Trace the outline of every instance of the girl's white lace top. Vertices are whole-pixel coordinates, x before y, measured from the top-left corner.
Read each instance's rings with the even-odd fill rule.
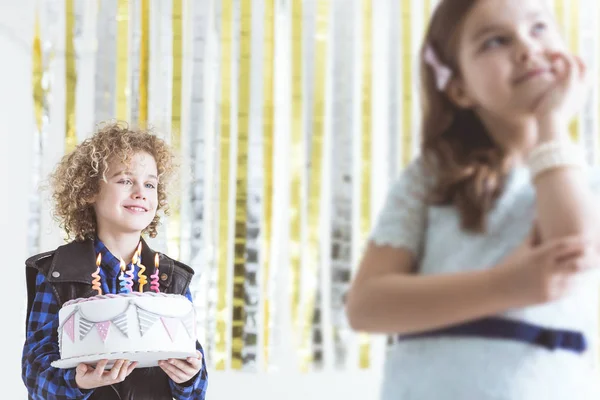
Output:
[[[600,280],[595,270],[582,276],[576,291],[557,302],[505,312],[505,317],[553,328],[572,329],[584,333],[589,345],[588,352],[582,355],[563,350],[552,351],[536,346],[514,341],[479,338],[432,338],[397,341],[388,349],[381,396],[385,400],[567,400],[574,399],[583,400],[600,398],[597,385],[600,380],[596,369]],[[424,200],[428,185],[433,181],[426,174],[421,159],[416,159],[407,167],[399,178],[391,187],[386,201],[370,236],[374,243],[408,249],[418,257],[420,274],[437,274],[490,268],[520,244],[530,232],[534,215],[535,192],[526,168],[518,168],[512,171],[507,181],[504,192],[488,216],[488,232],[482,236],[461,231],[458,211],[452,207],[428,206]],[[595,194],[600,190],[600,170],[588,170],[590,184]]]

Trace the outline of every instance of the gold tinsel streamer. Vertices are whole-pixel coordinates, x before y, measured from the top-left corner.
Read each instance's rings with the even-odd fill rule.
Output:
[[[129,120],[128,97],[128,86],[129,62],[128,58],[129,48],[129,0],[118,0],[117,19],[117,45],[116,90],[116,118],[120,120]]]
[[[580,0],[571,0],[570,6],[570,14],[569,37],[570,47],[572,52],[579,56],[579,31],[580,27],[579,20],[579,14]],[[578,141],[580,138],[579,132],[580,128],[580,117],[581,116],[577,115],[570,125],[569,129],[573,140]]]
[[[264,39],[263,72],[263,94],[264,98],[263,117],[263,144],[264,181],[263,214],[261,232],[263,232],[262,239],[262,251],[263,257],[261,261],[262,265],[263,330],[263,356],[265,365],[269,365],[269,357],[270,335],[272,323],[271,319],[270,290],[270,256],[273,208],[273,188],[274,170],[273,166],[274,148],[274,70],[275,38],[275,0],[265,0]]]
[[[371,175],[372,153],[372,37],[372,7],[371,0],[362,0],[363,33],[362,38],[362,74],[361,107],[362,118],[361,157],[361,185],[360,208],[360,232],[363,238],[361,242],[365,241],[367,235],[371,225]],[[359,366],[362,370],[370,367],[370,337],[366,334],[361,333],[358,338],[359,344]]]
[[[299,326],[300,282],[302,230],[303,169],[305,165],[303,109],[303,64],[302,49],[303,11],[302,0],[292,0],[291,13],[292,13],[291,42],[291,112],[292,116],[291,123],[291,185],[290,208],[290,273],[291,295],[291,314],[294,334],[298,332]]]
[[[76,128],[76,86],[77,82],[76,59],[74,44],[74,31],[75,25],[74,4],[74,0],[66,0],[66,24],[65,29],[66,35],[66,39],[65,43],[66,47],[65,57],[66,71],[66,99],[65,118],[66,130],[65,145],[66,153],[71,152],[75,147],[77,143]]]
[[[248,173],[249,125],[250,101],[251,53],[252,23],[252,7],[251,0],[242,0],[240,14],[240,60],[238,80],[238,121],[236,187],[234,260],[231,341],[231,369],[242,370],[243,364],[242,352],[244,343],[245,307],[245,275],[247,231]]]
[[[33,72],[32,81],[33,86],[34,108],[37,130],[41,133],[43,126],[43,111],[44,107],[43,103],[44,91],[42,81],[43,70],[40,25],[39,12],[36,12],[35,26],[35,30],[32,53]]]
[[[228,255],[229,243],[228,239],[229,227],[229,215],[228,211],[230,170],[231,112],[231,83],[232,41],[233,0],[222,0],[222,7],[220,41],[221,52],[220,63],[220,78],[221,82],[220,101],[220,121],[219,184],[219,211],[218,260],[217,284],[218,288],[216,311],[217,320],[216,324],[215,353],[215,370],[222,370],[226,369],[226,353],[227,341],[226,337],[228,309],[227,295],[228,291]]]
[[[402,36],[401,40],[402,48],[401,54],[402,58],[402,88],[403,92],[402,99],[402,129],[401,134],[402,138],[401,143],[402,167],[406,166],[410,161],[412,156],[412,141],[413,131],[412,120],[413,94],[413,70],[412,66],[413,60],[411,36],[412,30],[411,15],[412,9],[410,0],[402,0],[401,22],[402,28]]]
[[[146,128],[148,117],[148,93],[149,71],[149,17],[150,9],[149,0],[141,0],[141,28],[140,51],[140,66],[139,89],[139,104],[138,125],[142,128]]]
[[[329,10],[329,0],[320,0],[317,2],[316,25],[314,101],[312,118],[313,126],[311,141],[309,187],[307,209],[307,253],[306,258],[309,262],[303,267],[308,270],[307,274],[308,278],[304,283],[303,315],[301,351],[301,371],[307,372],[313,360],[311,345],[320,260],[320,206],[322,179],[323,152],[325,129],[326,81],[327,69],[327,45]]]
[[[567,0],[554,0],[554,3],[555,13],[560,26],[563,30],[563,32],[566,32],[566,28],[565,11],[564,13],[565,7],[565,1]]]
[[[183,51],[183,9],[182,0],[172,0],[172,91],[171,114],[171,147],[175,150],[176,154],[181,154],[181,120],[182,98],[182,73]],[[181,228],[181,212],[180,214],[181,203],[173,209],[168,219],[168,249],[173,258],[179,259],[180,250]],[[180,194],[180,188],[178,185],[175,190]]]

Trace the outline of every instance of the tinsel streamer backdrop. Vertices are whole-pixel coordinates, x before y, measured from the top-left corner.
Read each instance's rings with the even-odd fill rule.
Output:
[[[34,135],[31,148],[32,166],[28,247],[31,254],[41,250],[52,220],[47,217],[37,194],[39,183],[47,177],[54,142],[63,154],[94,131],[100,122],[121,119],[133,126],[149,127],[171,144],[182,160],[181,176],[172,189],[171,208],[150,245],[191,266],[197,273],[191,286],[197,312],[197,331],[211,369],[254,372],[290,369],[304,371],[369,369],[381,365],[386,339],[351,331],[344,312],[344,297],[390,183],[419,152],[420,110],[418,56],[426,24],[437,0],[117,0],[40,0],[31,43]],[[571,135],[585,150],[588,163],[599,162],[599,6],[596,0],[549,0],[572,51],[580,53],[590,72],[593,89],[585,106],[570,128]]]

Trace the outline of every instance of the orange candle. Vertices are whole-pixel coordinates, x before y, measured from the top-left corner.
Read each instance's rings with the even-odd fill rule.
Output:
[[[97,257],[96,264],[97,268],[95,272],[91,274],[93,278],[94,278],[92,282],[92,289],[96,290],[98,293],[98,295],[102,295],[102,291],[100,283],[101,279],[100,275],[99,274],[101,262],[101,253],[99,253]]]

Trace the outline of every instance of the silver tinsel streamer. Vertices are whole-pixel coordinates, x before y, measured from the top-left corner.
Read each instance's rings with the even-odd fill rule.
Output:
[[[42,173],[43,173],[42,160],[44,155],[45,143],[48,133],[48,127],[50,116],[50,112],[52,77],[51,70],[55,55],[56,31],[59,18],[59,5],[57,0],[47,0],[39,12],[41,56],[41,79],[42,93],[38,93],[43,97],[34,100],[41,104],[41,125],[37,126],[32,145],[32,187],[29,199],[29,211],[27,247],[29,254],[35,254],[40,252],[41,214],[41,197],[39,193]]]
[[[398,116],[401,109],[401,99],[400,80],[401,64],[399,40],[401,33],[400,24],[396,22],[401,20],[400,6],[400,2],[392,1],[389,4],[389,38],[389,48],[388,46],[390,68],[389,69],[389,79],[388,83],[389,91],[389,151],[388,155],[389,159],[389,164],[388,176],[393,177],[397,176],[402,168],[401,155],[399,154],[401,135],[401,125]]]
[[[313,179],[313,171],[310,167],[311,153],[311,146],[313,131],[313,122],[315,75],[315,48],[317,39],[316,34],[316,16],[317,0],[306,0],[303,5],[303,34],[305,70],[305,85],[306,93],[304,102],[305,110],[305,122],[306,132],[304,145],[307,150],[307,174],[306,187],[302,189],[307,192],[307,200],[312,195],[308,192],[310,184],[310,180]],[[318,368],[322,366],[323,359],[322,338],[323,336],[321,324],[321,289],[320,280],[317,276],[314,309],[314,318],[312,322],[312,327],[311,350],[313,354],[313,366]],[[304,285],[300,287],[303,294],[306,290]],[[318,262],[318,260],[304,260],[307,262]],[[307,278],[303,277],[301,281],[305,282]],[[301,314],[301,320],[306,317]],[[301,299],[305,296],[301,293]],[[315,174],[320,173],[315,170]],[[305,275],[301,272],[301,276]]]
[[[206,118],[208,102],[206,96],[206,82],[211,82],[210,78],[206,80],[207,68],[207,56],[209,25],[212,8],[212,1],[207,4],[191,3],[192,37],[192,50],[193,58],[191,68],[191,85],[189,135],[189,152],[191,171],[189,198],[187,203],[189,219],[189,258],[195,273],[191,286],[194,301],[198,318],[196,323],[202,327],[206,325],[206,304],[208,296],[207,291],[208,287],[205,273],[209,270],[207,263],[210,258],[211,248],[206,246],[205,240],[209,236],[204,234],[206,219],[206,184],[212,173],[207,169],[209,164],[206,160],[206,139],[211,135],[206,128]],[[201,341],[206,347],[207,336],[205,330],[201,329]]]
[[[334,26],[334,75],[332,130],[333,150],[332,189],[331,236],[331,314],[333,329],[333,365],[337,368],[345,368],[347,360],[349,342],[352,332],[346,322],[344,307],[344,294],[348,289],[352,266],[352,204],[353,158],[352,145],[353,137],[347,133],[352,132],[353,88],[347,83],[353,81],[357,72],[355,67],[352,41],[357,40],[354,25],[354,7],[350,7],[342,1],[336,1],[333,9],[335,21]]]
[[[172,88],[172,63],[168,61],[172,60],[172,31],[171,27],[172,5],[172,0],[150,0],[150,58],[148,92],[148,125],[155,129],[155,133],[170,143],[171,131],[171,110]],[[168,216],[161,218],[161,223],[158,228],[158,235],[150,241],[153,248],[167,252],[167,236]]]
[[[257,367],[259,350],[258,345],[260,304],[261,282],[260,264],[263,257],[260,251],[262,234],[261,229],[263,202],[264,172],[263,164],[263,128],[262,119],[263,89],[264,85],[262,72],[264,44],[264,31],[263,27],[264,13],[264,1],[254,1],[252,9],[252,39],[251,74],[249,130],[248,161],[247,233],[246,242],[245,303],[244,345],[242,353],[244,371],[256,371]]]
[[[102,0],[98,6],[97,31],[98,42],[97,45],[95,91],[95,108],[94,113],[96,122],[104,121],[114,119],[115,115],[116,87],[116,59],[117,45],[116,41],[117,27],[116,15],[117,13],[117,0]]]
[[[206,37],[208,29],[208,7],[202,7],[193,4],[193,24],[192,31],[193,51],[192,80],[189,133],[190,148],[189,152],[192,172],[190,196],[191,208],[190,216],[191,220],[190,247],[190,258],[194,267],[202,268],[203,234],[205,203],[205,179],[206,175],[205,152],[205,137],[209,134],[204,131],[206,102],[205,95],[205,69]]]
[[[218,290],[218,271],[216,259],[216,254],[218,243],[218,230],[219,200],[218,185],[220,173],[216,147],[220,133],[219,117],[220,113],[220,93],[219,88],[221,79],[219,70],[220,60],[220,45],[222,9],[220,0],[215,0],[212,5],[207,38],[212,38],[207,44],[208,48],[207,71],[214,78],[211,82],[211,90],[206,91],[212,93],[212,98],[207,98],[206,106],[208,111],[212,107],[212,114],[205,114],[205,118],[212,119],[212,124],[206,124],[207,130],[207,136],[214,147],[209,147],[205,154],[209,154],[206,167],[215,173],[205,175],[211,178],[204,187],[210,190],[212,194],[206,193],[207,204],[204,209],[209,210],[206,214],[206,221],[204,225],[207,237],[211,233],[210,238],[204,241],[206,245],[206,264],[204,273],[207,283],[205,313],[205,319],[201,324],[206,333],[205,342],[205,350],[209,363],[216,359],[215,354],[215,338],[217,317],[216,313]]]

